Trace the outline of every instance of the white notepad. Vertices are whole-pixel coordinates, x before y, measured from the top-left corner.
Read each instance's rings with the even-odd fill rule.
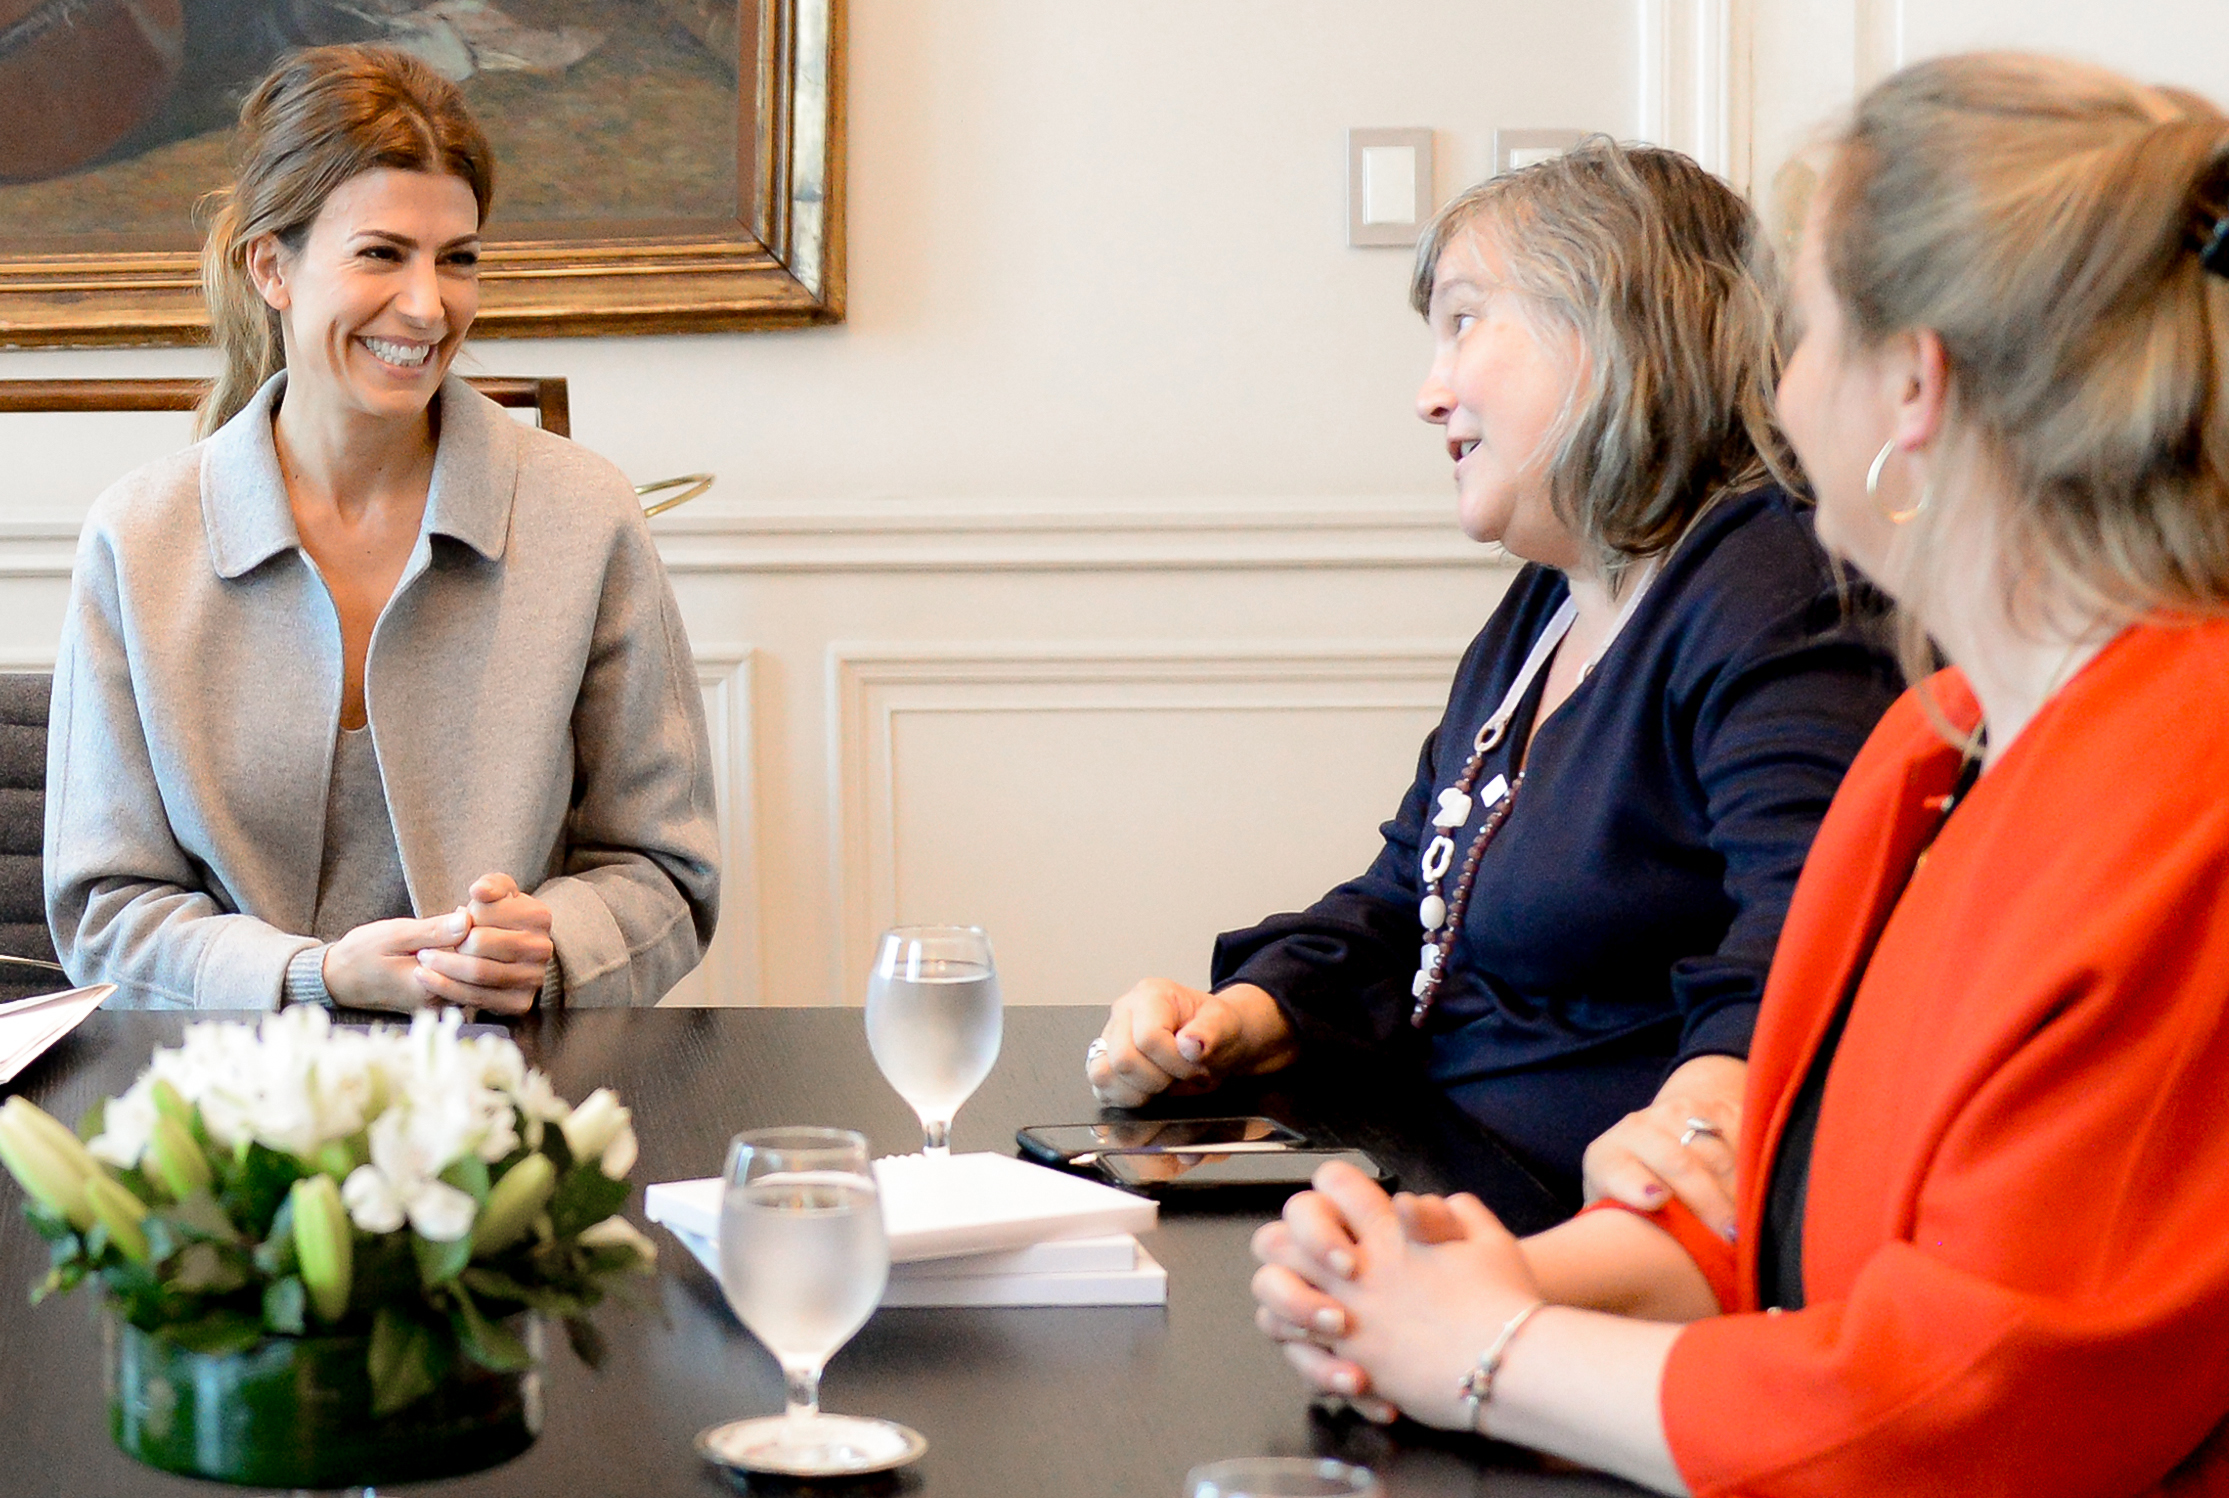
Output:
[[[942,1157],[892,1156],[873,1161],[893,1264],[1023,1248],[1051,1240],[1104,1237],[1148,1231],[1157,1223],[1156,1203],[1115,1188],[999,1154],[985,1152]],[[649,1220],[711,1241],[717,1238],[722,1184],[718,1178],[651,1184],[644,1195]]]
[[[99,984],[46,995],[38,995],[0,1005],[0,1085],[12,1080],[50,1047],[75,1028],[115,991],[114,984]]]
[[[895,1264],[880,1304],[886,1308],[1163,1305],[1167,1298],[1167,1272],[1133,1237],[1123,1236],[1038,1245],[1026,1250]],[[997,1267],[1043,1250],[1088,1244],[1092,1252],[1079,1258],[1092,1267],[1056,1270],[1020,1270]],[[669,1231],[717,1281],[719,1274],[717,1243],[666,1223]]]

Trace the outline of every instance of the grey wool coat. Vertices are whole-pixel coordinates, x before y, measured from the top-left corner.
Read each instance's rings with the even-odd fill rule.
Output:
[[[714,783],[699,686],[675,601],[630,485],[612,465],[572,443],[518,423],[453,375],[438,392],[439,439],[422,532],[370,642],[364,695],[400,855],[416,914],[453,910],[479,875],[503,871],[549,906],[564,1002],[589,1006],[649,1005],[698,963],[713,931],[718,896]],[[96,501],[83,529],[55,680],[50,736],[44,891],[57,949],[74,982],[116,982],[114,1005],[244,1010],[277,1004],[289,959],[310,946],[342,690],[338,614],[291,521],[271,428],[281,374],[217,434],[122,479]]]

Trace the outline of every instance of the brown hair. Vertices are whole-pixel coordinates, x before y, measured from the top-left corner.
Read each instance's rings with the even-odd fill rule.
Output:
[[[1914,519],[1908,575],[1893,584],[1909,608],[1946,581],[1929,574],[1933,535],[1973,502],[1956,469],[1977,458],[1993,467],[2004,491],[1987,496],[2011,583],[2040,571],[2083,607],[2123,619],[2158,607],[2215,614],[2229,608],[2229,420],[2221,378],[2229,363],[2229,281],[2204,270],[2197,245],[2229,207],[2229,116],[2186,91],[2148,88],[2092,65],[2010,53],[1935,59],[1901,71],[1870,92],[1834,143],[1819,205],[1827,279],[1859,348],[1913,329],[1933,329],[1945,349],[1955,439],[1952,472]]]
[[[483,224],[494,192],[494,154],[456,87],[419,60],[389,48],[349,45],[300,50],[285,56],[244,102],[233,144],[234,182],[203,201],[211,220],[202,255],[202,284],[223,369],[198,412],[197,435],[207,436],[236,414],[284,361],[280,319],[255,288],[246,268],[249,246],[264,234],[274,234],[287,249],[298,252],[324,203],[339,186],[366,171],[393,168],[457,176],[471,186]]]
[[[1793,473],[1771,406],[1780,364],[1770,266],[1755,216],[1734,190],[1679,152],[1594,138],[1569,152],[1474,186],[1439,210],[1420,238],[1410,301],[1426,314],[1440,255],[1459,233],[1486,233],[1504,260],[1512,284],[1576,334],[1587,351],[1589,374],[1551,436],[1550,495],[1557,514],[1614,577],[1630,560],[1663,551],[1721,494],[1746,490]]]

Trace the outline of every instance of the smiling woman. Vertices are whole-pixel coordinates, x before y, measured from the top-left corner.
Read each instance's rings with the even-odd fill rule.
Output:
[[[202,443],[127,477],[98,501],[84,528],[56,682],[50,745],[48,908],[59,952],[79,981],[114,981],[125,1004],[230,1008],[311,1002],[400,1010],[443,1002],[516,1015],[540,1003],[651,1003],[695,965],[710,937],[717,892],[709,748],[686,638],[631,488],[614,468],[557,437],[518,425],[447,372],[478,310],[477,254],[495,177],[492,154],[454,87],[410,57],[376,48],[334,47],[294,54],[252,93],[242,111],[238,181],[222,195],[203,263],[224,370],[201,414]]]

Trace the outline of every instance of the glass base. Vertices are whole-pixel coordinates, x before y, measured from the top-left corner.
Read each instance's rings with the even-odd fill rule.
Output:
[[[807,1478],[872,1474],[908,1465],[925,1453],[928,1443],[915,1431],[889,1421],[825,1414],[794,1421],[786,1414],[733,1421],[705,1429],[696,1439],[697,1450],[710,1462],[736,1470]]]

